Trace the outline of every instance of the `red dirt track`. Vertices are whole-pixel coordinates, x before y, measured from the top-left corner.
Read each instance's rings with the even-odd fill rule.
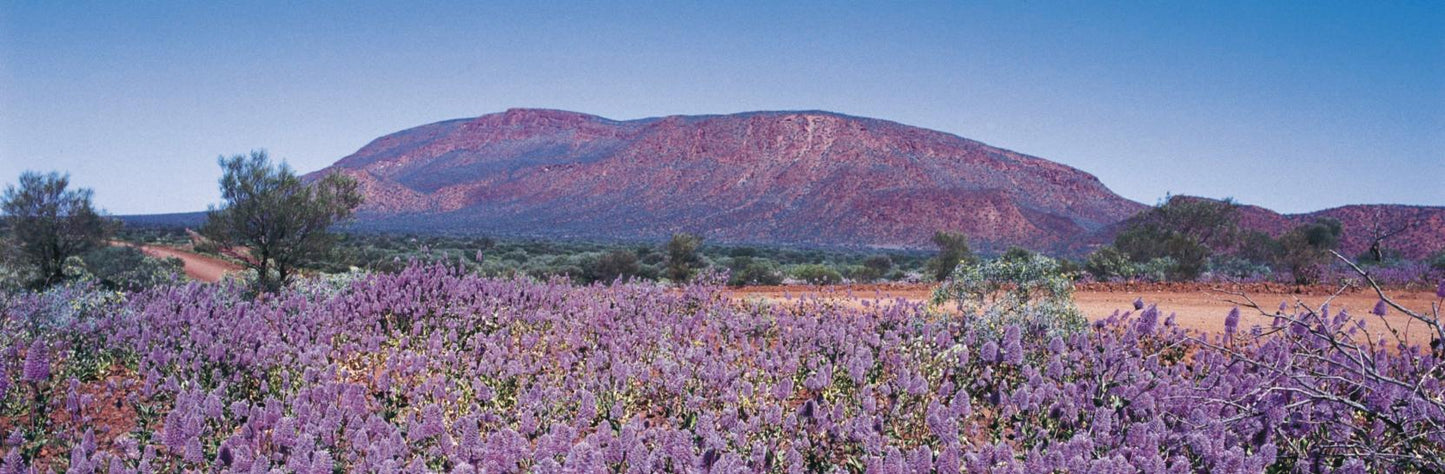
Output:
[[[228,273],[235,272],[242,269],[239,265],[223,260],[170,247],[151,245],[145,245],[140,247],[146,254],[160,258],[173,257],[181,259],[184,264],[184,271],[187,276],[193,279],[206,282],[217,282]]]

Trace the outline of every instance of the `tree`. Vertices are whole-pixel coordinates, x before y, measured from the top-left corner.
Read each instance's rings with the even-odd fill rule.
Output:
[[[885,277],[889,271],[893,269],[894,264],[891,258],[886,255],[872,255],[863,260],[861,266],[856,267],[852,272],[850,276],[860,283],[876,281]]]
[[[15,185],[7,185],[0,208],[4,214],[4,219],[13,236],[16,255],[20,263],[34,267],[36,274],[35,285],[43,287],[60,282],[64,277],[64,264],[67,258],[80,255],[103,244],[108,235],[113,231],[113,226],[94,209],[91,202],[93,191],[86,188],[67,190],[69,176],[53,172],[46,174],[28,171],[20,176],[18,189]]]
[[[1387,240],[1425,224],[1425,214],[1422,210],[1408,209],[1394,211],[1379,207],[1373,210],[1370,226],[1370,244],[1367,251],[1368,261],[1376,264],[1385,262],[1389,253],[1385,245]]]
[[[734,286],[761,285],[777,285],[782,282],[783,276],[773,261],[769,259],[754,259],[748,256],[741,256],[733,259],[728,285]]]
[[[1269,264],[1274,262],[1281,253],[1282,249],[1279,242],[1268,234],[1257,230],[1251,230],[1240,234],[1236,251],[1236,256],[1247,261],[1258,264]]]
[[[927,272],[934,277],[935,281],[943,282],[952,273],[955,267],[962,263],[971,263],[976,259],[970,248],[967,236],[961,233],[942,231],[937,231],[931,240],[940,250],[936,257],[927,262]]]
[[[631,250],[619,249],[603,254],[598,260],[595,273],[597,280],[606,283],[610,283],[621,277],[630,277],[637,276],[641,271],[637,256]]]
[[[1165,272],[1171,280],[1191,280],[1198,277],[1206,268],[1211,254],[1223,251],[1233,246],[1239,234],[1236,218],[1238,206],[1230,198],[1221,201],[1183,196],[1167,197],[1165,202],[1130,219],[1123,230],[1115,238],[1114,247],[1128,256],[1133,263],[1140,264],[1171,259],[1175,264]]]
[[[363,198],[354,179],[335,172],[308,185],[284,163],[274,166],[264,150],[256,150],[247,155],[222,156],[218,161],[223,170],[220,186],[225,203],[222,207],[210,209],[201,233],[225,247],[241,246],[249,250],[244,264],[257,273],[256,288],[262,292],[275,292],[289,283],[299,265],[314,256],[324,254],[334,241],[334,236],[327,231],[335,223],[349,218]]]
[[[667,262],[666,269],[666,277],[674,283],[686,283],[702,265],[702,260],[699,253],[703,240],[700,236],[685,233],[673,234],[666,246]]]
[[[1340,221],[1330,218],[1321,218],[1312,223],[1300,225],[1288,232],[1279,239],[1281,249],[1280,264],[1289,269],[1298,285],[1312,283],[1318,278],[1319,268],[1330,256],[1329,252],[1338,246],[1343,230]]]
[[[1131,261],[1137,264],[1145,264],[1158,261],[1170,261],[1174,263],[1164,270],[1164,275],[1167,279],[1179,281],[1191,280],[1199,276],[1206,266],[1211,252],[1209,248],[1187,234],[1159,226],[1146,224],[1130,227],[1116,237],[1114,246],[1127,255]]]

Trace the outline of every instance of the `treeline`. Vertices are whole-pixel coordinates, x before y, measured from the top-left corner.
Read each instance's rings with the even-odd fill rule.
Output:
[[[354,181],[339,174],[306,184],[283,164],[275,165],[263,151],[221,158],[223,206],[211,209],[199,231],[163,226],[123,227],[94,208],[89,189],[69,190],[67,175],[26,172],[17,185],[8,186],[0,203],[0,289],[42,288],[66,281],[94,280],[111,289],[138,289],[180,278],[180,261],[155,259],[117,241],[185,246],[232,259],[248,269],[246,279],[259,292],[274,292],[300,274],[399,271],[414,261],[445,261],[475,273],[492,276],[564,277],[581,284],[634,280],[686,283],[701,274],[725,275],[730,286],[945,281],[959,264],[979,262],[965,234],[941,231],[932,236],[933,249],[888,251],[710,244],[698,235],[681,233],[659,242],[606,243],[449,236],[327,232],[333,223],[347,219],[362,200]],[[1277,237],[1239,225],[1239,207],[1232,202],[1175,196],[1123,223],[1112,242],[1075,259],[1059,259],[1059,270],[1075,279],[1168,281],[1223,280],[1334,283],[1347,274],[1331,257],[1347,231],[1339,222],[1328,218],[1302,224]],[[1375,232],[1369,250],[1352,258],[1392,283],[1428,282],[1445,275],[1445,251],[1422,262],[1403,259],[1387,245],[1390,232]],[[1032,252],[1014,247],[1002,257],[1025,257]],[[1386,223],[1388,228],[1403,228],[1411,223]]]
[[[1189,197],[1175,196],[1125,222],[1112,244],[1095,249],[1080,264],[1096,280],[1194,281],[1200,278],[1277,281],[1304,284],[1325,282],[1336,267],[1332,252],[1337,250],[1344,234],[1348,231],[1335,219],[1323,218],[1296,226],[1278,237],[1239,226],[1239,206],[1229,199],[1220,201]],[[1445,251],[1439,252],[1425,262],[1415,262],[1405,259],[1387,246],[1388,234],[1375,234],[1369,250],[1352,258],[1360,264],[1378,269],[1398,268],[1419,273],[1422,280],[1427,272],[1445,272]],[[1396,227],[1410,223],[1389,223]]]
[[[301,264],[304,270],[319,273],[343,273],[351,271],[397,272],[415,261],[445,262],[478,274],[507,277],[521,275],[539,279],[565,277],[578,284],[610,283],[619,279],[677,282],[686,282],[705,273],[726,273],[730,285],[775,285],[787,283],[819,284],[932,281],[928,268],[938,267],[936,251],[883,251],[711,244],[693,234],[678,234],[660,242],[602,242],[379,233],[339,234],[331,250]],[[126,237],[153,243],[179,245],[189,240],[181,229],[148,228],[135,230]]]
[[[134,290],[178,280],[183,264],[177,259],[154,259],[128,243],[153,237],[178,240],[179,229],[136,229],[142,235],[120,235],[122,223],[95,208],[90,188],[70,189],[68,174],[25,171],[16,184],[7,185],[0,199],[0,291],[39,290],[64,283],[95,282],[108,289]],[[328,231],[334,223],[348,219],[364,199],[355,180],[337,172],[311,182],[305,182],[284,163],[273,163],[265,151],[256,149],[249,154],[218,158],[223,173],[219,181],[223,204],[208,210],[204,224],[192,240],[198,249],[226,253],[249,271],[241,275],[255,295],[280,291],[319,257],[331,254],[336,235]]]
[[[67,281],[90,280],[109,290],[136,290],[180,279],[182,264],[178,259],[157,259],[146,256],[139,249],[122,245],[109,245],[111,239],[121,227],[119,222],[105,216],[92,205],[92,191],[85,189],[69,189],[69,176],[58,173],[25,172],[21,175],[17,185],[7,186],[0,198],[0,260],[0,291],[43,288]]]
[[[357,233],[338,235],[331,250],[301,263],[302,270],[314,273],[342,273],[350,271],[395,272],[415,261],[445,261],[480,274],[495,276],[521,275],[541,279],[563,276],[578,284],[608,283],[621,279],[684,282],[704,272],[727,273],[729,285],[817,284],[945,281],[958,264],[1027,256],[1033,252],[1015,247],[1000,255],[978,255],[971,249],[966,234],[938,231],[932,238],[933,248],[908,251],[883,251],[714,244],[692,234],[679,234],[663,241],[619,243],[455,236]],[[1236,203],[1175,196],[1125,222],[1111,243],[1074,258],[1058,258],[1059,270],[1073,278],[1097,281],[1269,281],[1287,283],[1337,283],[1354,275],[1331,257],[1347,230],[1330,218],[1303,224],[1277,237],[1241,227]],[[1381,280],[1395,284],[1428,283],[1445,274],[1445,252],[1424,261],[1404,260],[1383,241],[1360,255],[1348,256],[1370,270]],[[129,229],[127,239],[177,245],[190,242],[182,230],[156,227]]]

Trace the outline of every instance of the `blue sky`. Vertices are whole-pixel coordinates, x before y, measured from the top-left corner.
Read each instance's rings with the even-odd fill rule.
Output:
[[[264,147],[302,172],[322,168],[379,136],[426,123],[523,107],[559,108],[619,119],[780,109],[822,109],[937,129],[1088,170],[1125,197],[1152,204],[1168,192],[1225,197],[1293,213],[1353,203],[1445,204],[1445,2],[904,2],[902,3],[680,2],[237,3],[187,2],[0,2],[0,180],[11,183],[25,169],[69,171],[75,184],[94,188],[98,205],[118,214],[201,210],[218,200],[216,157]]]

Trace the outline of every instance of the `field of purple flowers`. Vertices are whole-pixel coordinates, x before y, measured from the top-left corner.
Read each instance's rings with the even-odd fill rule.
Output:
[[[234,286],[193,284],[124,295],[75,286],[8,298],[0,325],[0,438],[2,472],[154,472],[205,471],[330,473],[335,472],[1086,472],[1445,471],[1445,373],[1441,349],[1367,340],[1358,331],[1371,317],[1304,307],[1282,308],[1269,328],[1229,327],[1225,334],[1188,333],[1145,304],[1064,336],[1022,330],[984,331],[950,312],[902,302],[848,309],[817,300],[783,305],[744,304],[725,298],[719,286],[704,283],[677,289],[653,285],[590,286],[482,278],[439,266],[415,265],[399,273],[338,282],[310,282],[276,296],[252,301]],[[1382,301],[1375,312],[1400,311]]]

